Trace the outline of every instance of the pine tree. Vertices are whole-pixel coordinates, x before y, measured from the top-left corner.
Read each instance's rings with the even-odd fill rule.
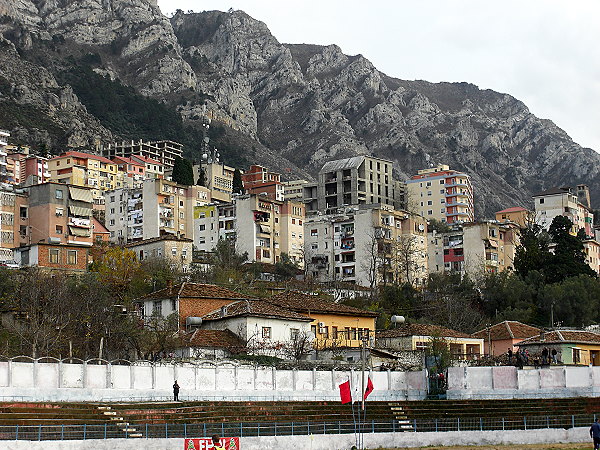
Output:
[[[182,157],[177,157],[174,163],[172,175],[172,180],[177,183],[182,185],[189,186],[194,185],[193,169],[192,164],[186,159],[180,158]]]
[[[240,171],[237,167],[234,172],[233,179],[233,187],[232,192],[235,193],[243,194],[244,193],[244,189]]]
[[[199,170],[199,175],[196,184],[200,186],[207,187],[207,179],[205,171],[202,166],[201,166]]]

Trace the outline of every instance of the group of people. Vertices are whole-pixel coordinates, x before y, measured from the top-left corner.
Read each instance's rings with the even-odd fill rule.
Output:
[[[520,349],[513,352],[512,348],[508,348],[507,354],[509,366],[513,364],[513,357],[514,359],[514,363],[518,368],[522,369],[524,365],[528,365],[530,360],[530,354],[528,349]],[[532,361],[535,367],[552,364],[558,364],[558,353],[556,349],[551,350],[547,347],[544,347],[541,353],[541,361],[537,356]]]

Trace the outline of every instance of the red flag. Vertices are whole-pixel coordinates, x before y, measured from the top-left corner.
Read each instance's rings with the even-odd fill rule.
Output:
[[[367,398],[374,389],[374,387],[371,379],[369,376],[367,386],[365,391],[363,399],[366,400]]]
[[[351,382],[347,381],[339,385],[340,395],[342,405],[343,404],[347,403],[352,402],[352,398],[350,386],[350,383]]]

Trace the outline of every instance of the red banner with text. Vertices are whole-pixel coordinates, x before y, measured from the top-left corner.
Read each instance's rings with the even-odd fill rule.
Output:
[[[193,438],[189,439],[185,439],[184,446],[184,450],[210,450],[214,449],[213,443],[211,438],[198,438],[194,439]],[[220,443],[221,447],[225,450],[239,450],[240,446],[239,437],[225,437],[220,439]]]

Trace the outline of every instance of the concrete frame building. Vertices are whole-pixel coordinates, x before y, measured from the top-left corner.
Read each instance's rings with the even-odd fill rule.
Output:
[[[168,140],[152,141],[145,141],[141,140],[137,141],[125,141],[118,143],[114,143],[101,148],[100,153],[107,158],[111,159],[117,156],[129,158],[136,155],[159,162],[163,165],[166,172],[170,172],[173,167],[175,159],[183,156],[183,144]]]
[[[302,179],[287,181],[282,182],[284,189],[284,200],[303,201],[304,186],[310,183],[306,180]]]
[[[433,219],[450,224],[464,222],[474,222],[473,189],[469,175],[450,169],[446,164],[427,169],[419,170],[417,175],[406,181],[406,195],[407,209],[415,212],[419,211],[422,216],[428,219]]]
[[[352,282],[362,286],[375,286],[383,282],[408,282],[417,286],[423,284],[427,277],[427,228],[425,219],[402,210],[394,210],[392,206],[375,204],[342,209],[336,214],[311,216],[305,221],[304,230],[306,267],[308,275],[318,281],[343,281]]]
[[[211,196],[212,200],[226,203],[231,201],[231,196],[233,189],[233,180],[235,169],[222,163],[211,163],[194,164],[193,168],[194,174],[194,181],[198,180],[200,174],[200,170],[203,170],[205,174],[207,185],[206,187],[211,191]]]
[[[319,173],[316,189],[316,205],[318,210],[327,213],[333,212],[339,208],[345,206],[377,203],[394,206],[395,200],[394,184],[392,175],[393,169],[392,161],[382,159],[370,156],[358,156],[350,158],[326,162]],[[304,197],[308,213],[314,212],[315,187],[309,184],[304,187]]]

